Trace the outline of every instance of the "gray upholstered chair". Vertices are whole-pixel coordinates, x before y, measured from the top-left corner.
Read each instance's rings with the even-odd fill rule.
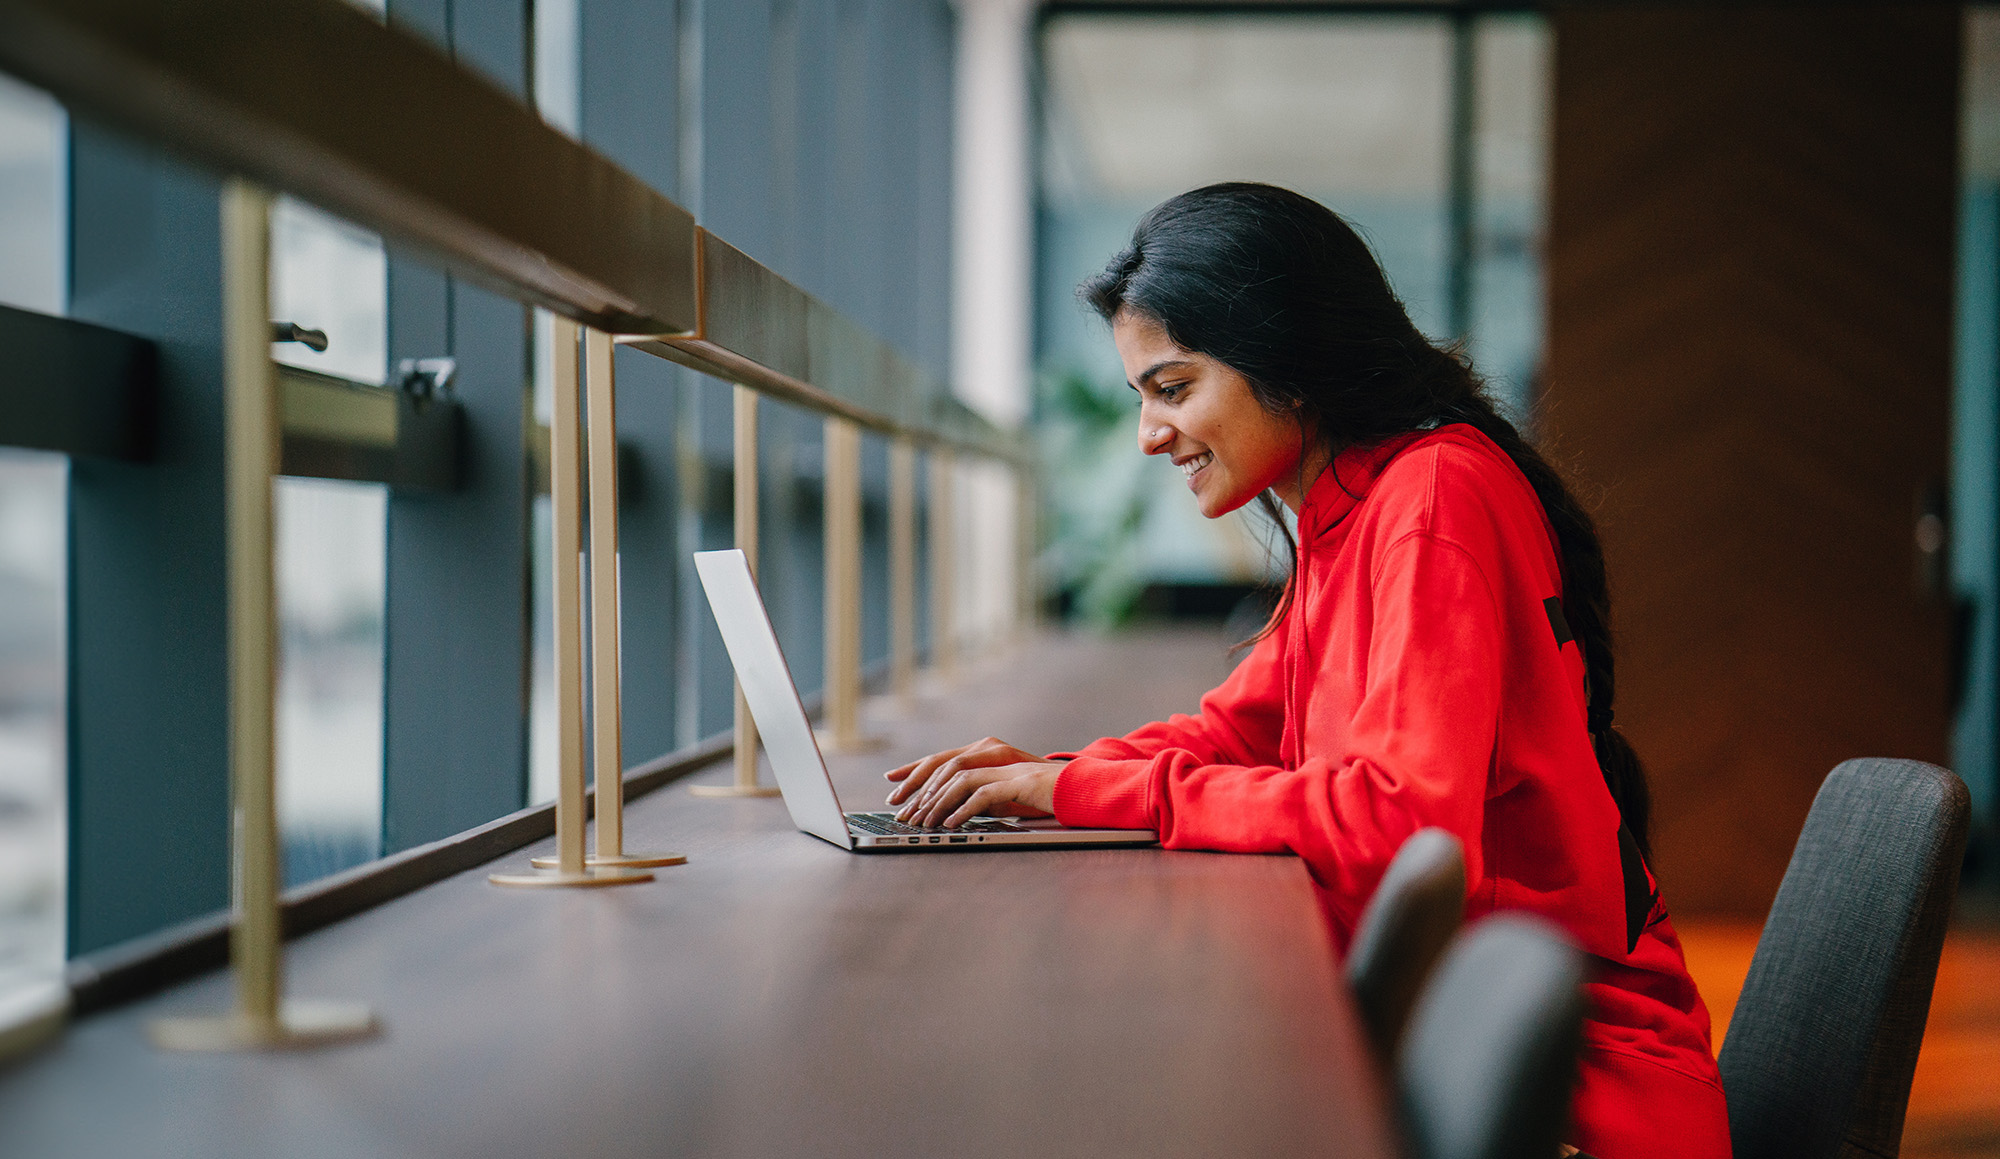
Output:
[[[1522,914],[1502,914],[1477,923],[1455,941],[1417,1005],[1394,1073],[1407,1146],[1412,1159],[1553,1159],[1566,1130],[1584,1019],[1584,956],[1551,923]]]
[[[1386,1069],[1391,1063],[1413,1006],[1463,918],[1466,881],[1461,842],[1443,829],[1425,828],[1410,836],[1397,852],[1361,917],[1346,962],[1346,975],[1376,1055]]]
[[[1760,939],[1719,1056],[1736,1159],[1832,1159],[1837,1156],[1896,1157],[1910,1088],[1966,840],[1969,808],[1965,785],[1949,770],[1910,760],[1866,759],[1845,761],[1828,776],[1814,801]]]

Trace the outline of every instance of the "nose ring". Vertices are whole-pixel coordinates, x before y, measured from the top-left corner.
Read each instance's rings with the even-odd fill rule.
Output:
[[[1161,441],[1168,437],[1169,433],[1169,428],[1156,428],[1151,434],[1151,440],[1155,442]]]

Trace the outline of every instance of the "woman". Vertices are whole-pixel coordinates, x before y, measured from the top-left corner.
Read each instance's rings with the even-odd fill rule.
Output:
[[[1107,320],[1140,408],[1139,446],[1180,466],[1202,512],[1213,519],[1256,500],[1280,525],[1279,502],[1297,518],[1291,577],[1277,611],[1232,676],[1202,700],[1201,710],[1047,759],[990,739],[891,770],[890,802],[909,823],[956,825],[977,814],[1053,815],[1068,825],[1158,829],[1164,847],[1300,854],[1313,878],[1337,946],[1343,952],[1361,911],[1402,840],[1427,824],[1453,831],[1466,848],[1469,917],[1500,909],[1530,910],[1559,923],[1595,960],[1570,1144],[1606,1159],[1727,1157],[1727,1121],[1704,1008],[1645,862],[1648,797],[1639,761],[1612,723],[1615,688],[1603,556],[1590,518],[1539,454],[1492,407],[1465,361],[1417,332],[1363,242],[1339,217],[1310,199],[1269,186],[1227,183],[1180,195],[1148,213],[1127,249],[1080,293]]]

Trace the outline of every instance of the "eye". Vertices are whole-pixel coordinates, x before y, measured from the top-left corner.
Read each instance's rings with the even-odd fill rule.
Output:
[[[1157,389],[1157,394],[1162,401],[1173,402],[1187,389],[1188,384],[1183,381],[1160,385]]]

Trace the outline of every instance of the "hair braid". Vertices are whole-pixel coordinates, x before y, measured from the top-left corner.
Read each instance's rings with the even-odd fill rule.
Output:
[[[1635,749],[1614,726],[1616,681],[1607,569],[1594,521],[1551,464],[1494,407],[1467,370],[1465,393],[1446,408],[1445,418],[1474,427],[1508,455],[1533,488],[1554,530],[1560,563],[1564,614],[1584,660],[1587,725],[1600,771],[1643,856],[1651,860],[1649,837],[1650,794],[1643,768]]]

